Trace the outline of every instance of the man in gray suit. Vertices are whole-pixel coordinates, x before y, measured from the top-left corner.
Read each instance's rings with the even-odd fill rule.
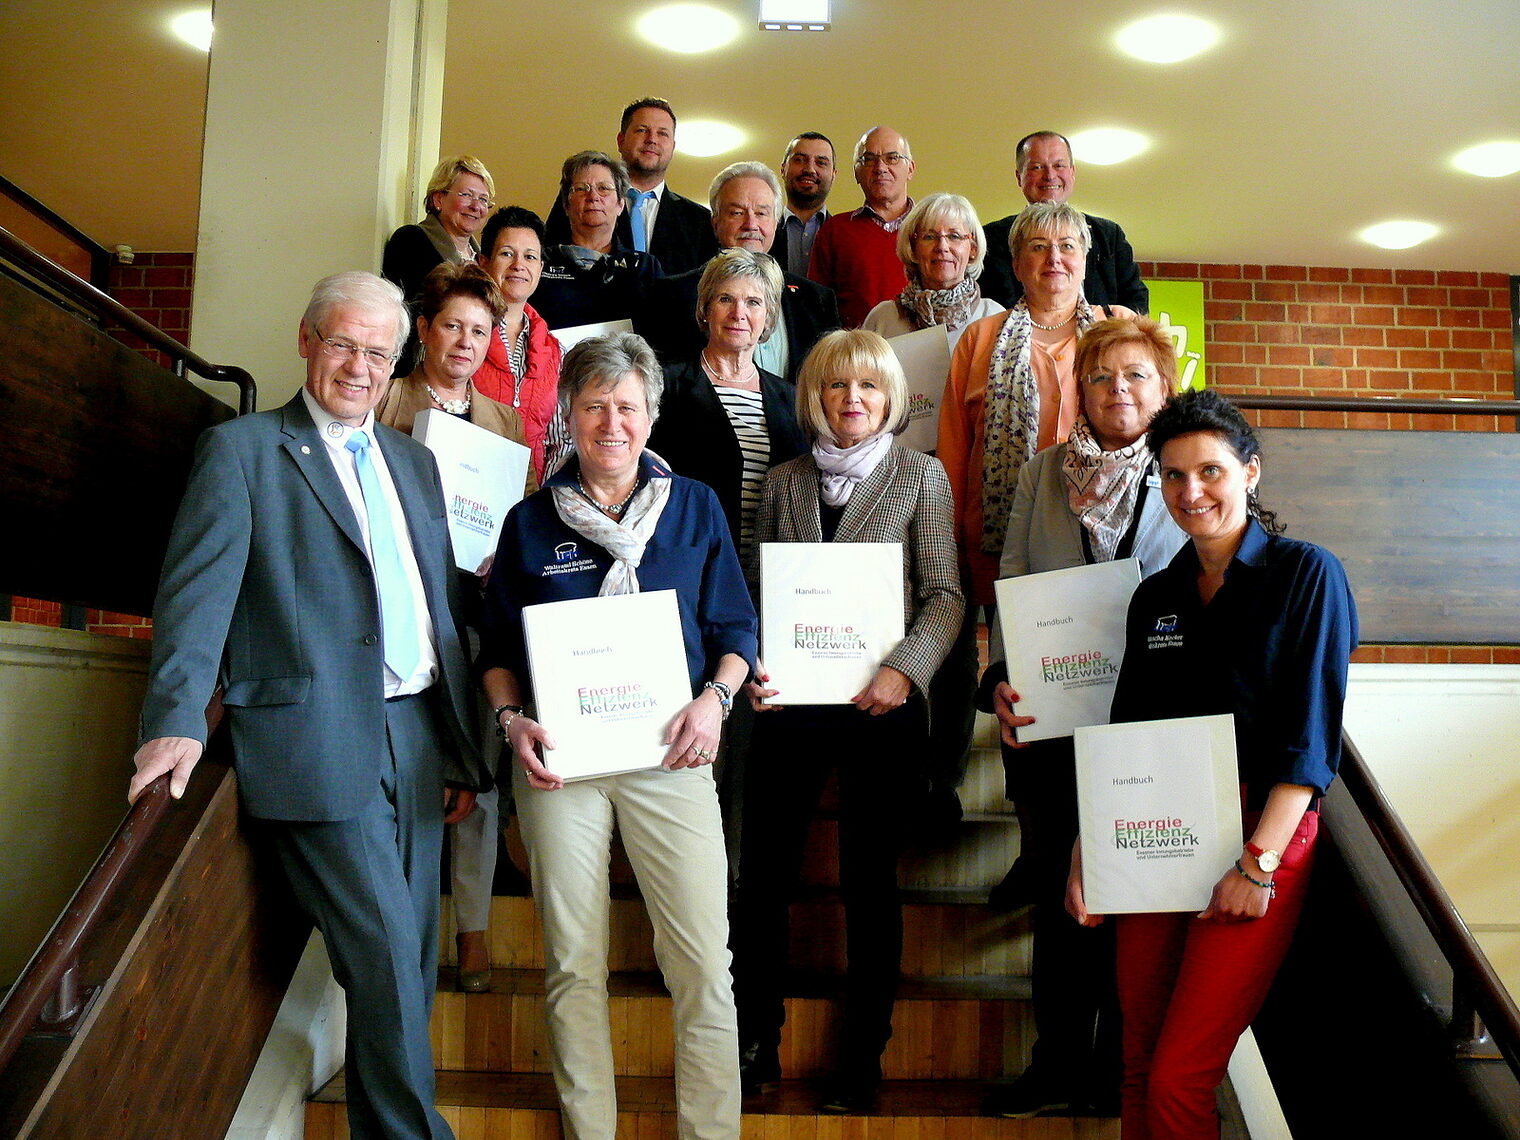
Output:
[[[442,1139],[452,1135],[436,1109],[428,1024],[436,977],[439,862],[444,819],[467,815],[484,780],[472,731],[471,695],[443,497],[436,466],[425,447],[372,419],[406,332],[407,314],[398,288],[368,273],[352,272],[319,281],[299,327],[298,351],[307,364],[305,388],[283,408],[229,421],[204,433],[169,545],[154,614],[155,638],[129,800],[164,772],[177,798],[204,749],[207,704],[219,687],[226,712],[243,808],[267,835],[301,904],[321,931],[348,1002],[347,1075],[349,1128],[353,1137]]]

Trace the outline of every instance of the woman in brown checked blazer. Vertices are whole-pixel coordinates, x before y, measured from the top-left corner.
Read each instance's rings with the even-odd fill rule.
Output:
[[[800,865],[807,829],[829,774],[838,772],[840,881],[846,917],[848,968],[835,1074],[820,1109],[838,1114],[869,1109],[881,1078],[880,1058],[889,1038],[902,942],[902,914],[895,870],[912,803],[928,790],[921,765],[929,734],[925,694],[960,627],[964,605],[954,544],[950,485],[938,459],[897,445],[893,436],[907,424],[907,386],[895,356],[881,336],[855,329],[824,336],[809,355],[798,377],[797,418],[812,443],[812,451],[773,469],[767,477],[756,523],[755,543],[796,541],[889,542],[903,545],[906,636],[885,658],[873,679],[848,705],[781,708],[763,700],[784,695],[760,667],[748,691],[759,716],[745,775],[740,863],[731,939],[741,1044],[741,1074],[747,1092],[761,1091],[780,1080],[778,1048],[784,1016],[782,983],[788,942],[788,897]]]

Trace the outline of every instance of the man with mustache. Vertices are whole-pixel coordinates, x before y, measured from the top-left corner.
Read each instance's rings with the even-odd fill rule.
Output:
[[[849,214],[831,216],[819,231],[811,254],[808,277],[835,290],[845,327],[857,328],[874,305],[901,292],[906,284],[905,270],[896,252],[896,233],[913,204],[907,189],[916,169],[907,140],[891,127],[878,126],[861,137],[854,150],[854,174],[866,197],[863,205]]]
[[[738,162],[718,173],[709,190],[713,233],[720,248],[743,248],[780,257],[773,249],[781,207],[781,186],[774,172],[760,162]],[[838,306],[832,291],[793,273],[783,272],[781,328],[756,349],[755,362],[762,368],[794,382],[803,359],[820,337],[840,325]],[[695,358],[708,339],[694,316],[702,267],[653,282],[645,292],[645,303],[634,324],[666,364]]]

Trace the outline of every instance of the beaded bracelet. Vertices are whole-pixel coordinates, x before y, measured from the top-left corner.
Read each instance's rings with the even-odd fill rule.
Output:
[[[1256,879],[1247,872],[1238,858],[1234,863],[1234,869],[1245,879],[1257,887],[1269,891],[1270,896],[1275,898],[1275,881],[1270,880],[1265,882]]]

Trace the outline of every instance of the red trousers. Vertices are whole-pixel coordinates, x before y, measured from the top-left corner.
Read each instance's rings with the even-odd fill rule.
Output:
[[[1125,1140],[1217,1140],[1220,1128],[1214,1099],[1237,1041],[1258,1012],[1289,945],[1301,913],[1312,867],[1319,816],[1306,812],[1273,877],[1278,891],[1263,918],[1235,922],[1205,921],[1186,913],[1116,915],[1119,996],[1123,1026],[1124,1076],[1122,1091],[1122,1133]],[[1255,827],[1255,818],[1247,816],[1246,835]]]

